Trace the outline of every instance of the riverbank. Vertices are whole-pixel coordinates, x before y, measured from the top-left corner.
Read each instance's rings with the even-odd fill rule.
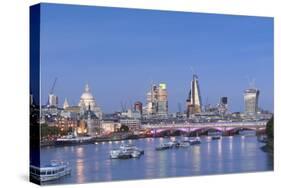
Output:
[[[40,146],[42,147],[40,148],[46,147],[55,146],[53,147],[68,146],[77,145],[92,144],[104,142],[120,141],[125,140],[131,140],[143,138],[147,138],[147,136],[145,137],[141,135],[125,134],[114,134],[114,135],[102,137],[96,137],[86,141],[72,142],[74,141],[70,142],[67,141],[58,143],[58,142],[54,140],[48,141],[41,141]]]

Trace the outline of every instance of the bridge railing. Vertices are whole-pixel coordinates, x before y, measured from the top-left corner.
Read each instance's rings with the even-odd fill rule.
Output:
[[[251,127],[262,127],[266,126],[267,121],[255,121],[251,122],[224,122],[206,123],[193,123],[175,124],[144,124],[140,126],[143,128],[185,128],[204,127],[244,127],[242,126]]]

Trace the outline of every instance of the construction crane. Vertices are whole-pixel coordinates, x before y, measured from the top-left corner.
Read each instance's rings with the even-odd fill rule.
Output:
[[[51,95],[53,95],[54,90],[56,82],[57,82],[57,77],[56,77],[52,85],[50,92],[49,91],[49,96],[50,96]],[[48,97],[47,103],[46,104],[47,106],[51,104],[48,103],[50,102]]]
[[[57,81],[57,77],[56,77],[51,88],[50,93],[50,94],[54,94],[53,93],[55,86],[55,85]]]

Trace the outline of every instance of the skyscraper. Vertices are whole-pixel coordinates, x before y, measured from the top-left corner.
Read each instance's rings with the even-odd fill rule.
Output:
[[[168,97],[166,85],[165,83],[160,83],[158,86],[154,84],[155,85],[152,85],[151,89],[147,94],[147,104],[145,108],[145,112],[147,116],[154,116],[167,117],[168,113]]]
[[[220,115],[225,115],[228,110],[228,98],[224,96],[225,97],[221,97],[220,100],[219,104],[217,106],[218,111]]]
[[[201,111],[201,106],[202,106],[200,90],[199,85],[198,76],[194,74],[192,79],[191,84],[189,95],[187,101],[187,116],[189,116],[193,114],[200,113]]]
[[[160,83],[158,88],[157,105],[157,115],[162,116],[167,116],[168,114],[168,97],[167,93],[166,84],[164,83]]]
[[[220,100],[220,104],[227,105],[228,103],[228,98],[226,97],[221,97]]]
[[[52,93],[49,94],[48,102],[48,106],[51,107],[57,107],[58,105],[58,97]]]
[[[252,115],[256,114],[258,111],[258,105],[259,93],[260,93],[258,89],[254,89],[253,88],[249,89],[246,89],[244,92],[244,98],[245,110],[245,114]]]
[[[141,115],[142,113],[142,103],[139,101],[138,101],[134,103],[134,111],[136,111],[140,112]]]

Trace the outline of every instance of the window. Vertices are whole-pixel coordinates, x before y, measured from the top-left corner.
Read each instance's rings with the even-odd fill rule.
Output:
[[[46,171],[42,171],[41,170],[40,175],[45,175],[46,173]]]

